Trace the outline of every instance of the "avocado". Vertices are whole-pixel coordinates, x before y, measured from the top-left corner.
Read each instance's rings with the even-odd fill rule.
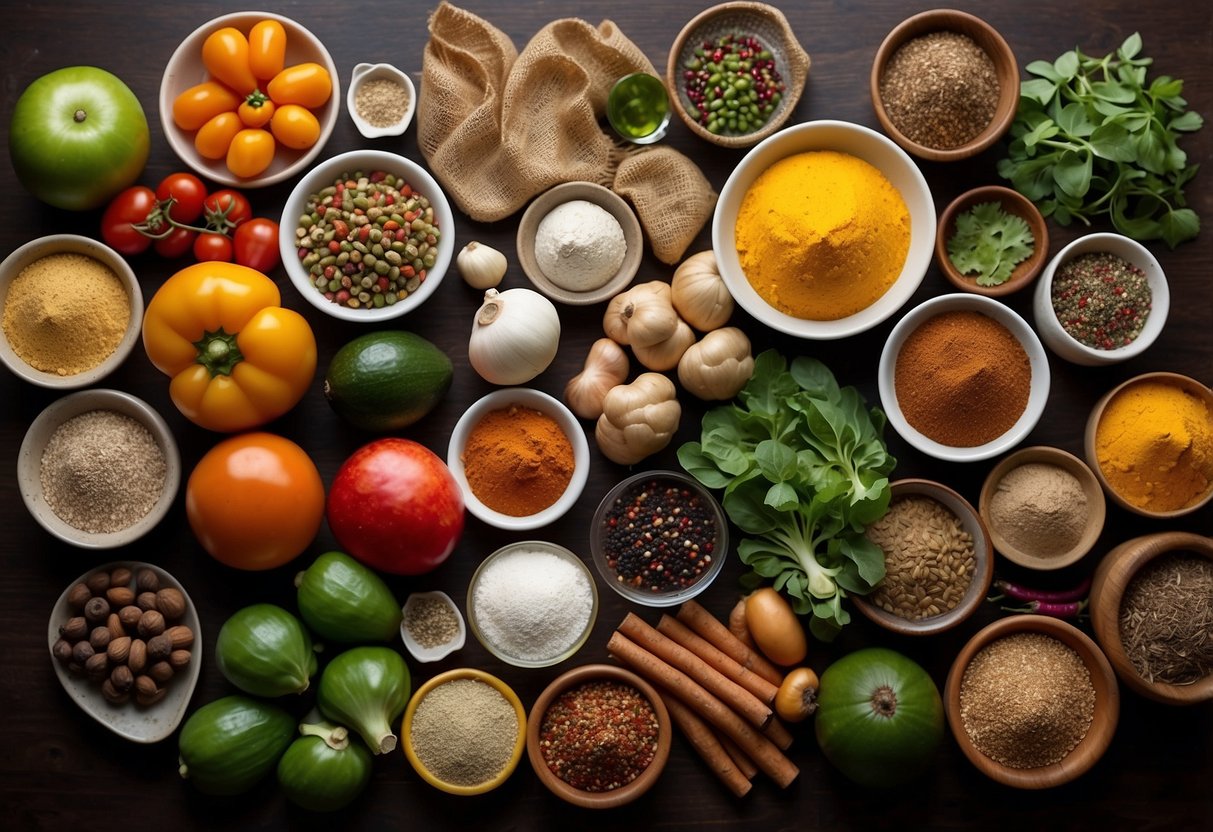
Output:
[[[357,337],[340,348],[330,363],[324,383],[324,395],[337,414],[357,428],[378,433],[402,429],[417,422],[434,408],[450,388],[453,376],[453,366],[448,356],[432,343],[414,333],[394,330],[376,332]]]

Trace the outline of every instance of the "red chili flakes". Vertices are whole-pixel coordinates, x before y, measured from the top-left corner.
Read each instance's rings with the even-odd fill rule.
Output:
[[[625,786],[641,774],[654,759],[657,747],[658,721],[652,706],[640,691],[628,684],[611,681],[587,682],[564,692],[553,701],[544,715],[539,734],[541,754],[552,773],[576,789],[592,792],[606,792]]]

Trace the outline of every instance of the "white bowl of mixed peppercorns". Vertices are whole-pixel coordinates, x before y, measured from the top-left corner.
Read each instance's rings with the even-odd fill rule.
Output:
[[[1036,329],[1042,341],[1059,357],[1076,364],[1094,366],[1121,362],[1143,353],[1162,332],[1169,310],[1169,291],[1164,272],[1156,259],[1145,246],[1127,237],[1113,233],[1094,233],[1079,238],[1062,249],[1046,267],[1036,286],[1033,306]]]

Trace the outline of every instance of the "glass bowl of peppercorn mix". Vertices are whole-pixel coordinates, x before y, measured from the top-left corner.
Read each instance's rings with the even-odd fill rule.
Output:
[[[1159,262],[1143,244],[1116,233],[1092,233],[1079,238],[1063,248],[1046,266],[1035,288],[1033,311],[1037,330],[1043,342],[1059,357],[1076,364],[1094,366],[1118,363],[1142,354],[1162,332],[1169,310],[1169,287]]]
[[[662,607],[678,605],[702,593],[720,573],[728,550],[728,525],[717,499],[692,478],[673,471],[648,471],[627,478],[610,490],[597,508],[591,525],[590,542],[594,563],[604,582],[626,599],[645,606]]]

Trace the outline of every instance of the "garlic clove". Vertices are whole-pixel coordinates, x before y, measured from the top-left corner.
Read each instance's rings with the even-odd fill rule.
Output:
[[[603,412],[602,402],[609,390],[625,382],[630,368],[628,358],[624,350],[609,338],[601,338],[592,345],[581,372],[568,381],[564,393],[564,398],[576,415],[585,419],[597,419]]]
[[[465,282],[473,288],[482,290],[498,286],[508,270],[508,261],[503,253],[483,243],[473,241],[465,245],[456,258],[456,264]]]

